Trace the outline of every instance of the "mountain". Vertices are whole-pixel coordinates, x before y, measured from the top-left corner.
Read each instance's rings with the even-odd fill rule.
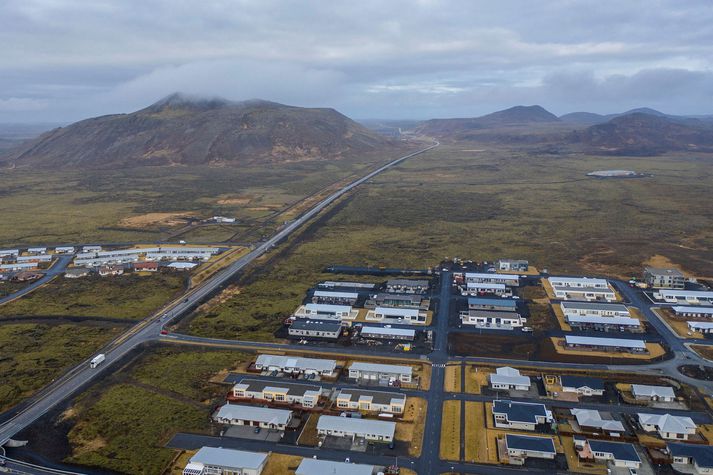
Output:
[[[713,125],[696,119],[688,119],[682,120],[666,116],[639,112],[635,112],[616,117],[603,124],[594,125],[585,129],[572,132],[571,138],[573,142],[582,144],[596,151],[616,155],[655,155],[668,151],[684,150],[689,151],[713,151]]]
[[[607,116],[599,114],[587,112],[573,112],[575,113],[570,113],[560,116],[559,119],[564,122],[573,124],[590,125],[594,125],[608,121]]]
[[[144,165],[243,165],[256,163],[332,159],[373,151],[396,142],[363,127],[335,110],[324,108],[301,108],[260,100],[234,102],[219,98],[194,97],[176,93],[164,98],[144,109],[132,113],[103,116],[85,120],[50,131],[6,153],[3,160],[17,165],[30,164],[50,165],[54,167],[120,167]]]
[[[561,122],[556,116],[538,105],[532,106],[518,106],[479,117],[473,118],[433,119],[423,122],[416,127],[416,131],[422,134],[436,136],[461,136],[477,130],[540,124],[549,124]]]

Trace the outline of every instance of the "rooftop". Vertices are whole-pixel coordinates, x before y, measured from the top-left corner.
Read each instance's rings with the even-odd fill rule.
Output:
[[[237,383],[235,384],[234,389],[240,389],[255,392],[262,392],[264,389],[283,392],[293,395],[302,396],[309,392],[316,393],[321,393],[322,388],[320,386],[301,384],[286,382],[279,382],[263,380],[249,379],[242,379]]]
[[[274,366],[284,368],[296,368],[304,370],[329,371],[334,371],[336,367],[336,360],[286,356],[272,355],[259,355],[256,360],[256,364],[262,366]]]
[[[370,465],[348,463],[344,462],[339,462],[309,458],[303,458],[294,475],[372,475],[374,471],[374,466]]]
[[[548,437],[527,436],[523,435],[506,434],[506,444],[508,448],[549,453],[556,453],[555,447],[552,438]]]
[[[493,413],[498,413],[507,414],[508,420],[511,422],[537,423],[537,416],[546,417],[548,412],[544,404],[518,402],[506,400],[495,400],[493,403]]]
[[[415,330],[411,329],[394,328],[390,328],[371,326],[363,326],[361,332],[363,334],[368,334],[390,336],[398,336],[415,337]]]
[[[700,468],[713,468],[713,446],[706,445],[674,443],[669,443],[667,446],[673,456],[682,457],[691,457]]]
[[[597,390],[605,390],[605,384],[603,380],[599,378],[585,376],[569,375],[563,375],[560,377],[561,385],[564,387],[575,387],[573,388],[588,387]]]
[[[661,276],[684,277],[684,274],[680,270],[673,268],[664,268],[646,267],[645,270],[646,273],[656,276]]]
[[[413,370],[411,366],[385,364],[362,362],[353,362],[349,368],[351,370],[357,370],[363,372],[374,372],[390,374],[412,374]]]
[[[696,424],[690,417],[684,416],[677,416],[669,414],[659,414],[639,413],[638,416],[640,424],[654,425],[660,432],[666,432],[682,434],[696,429]]]
[[[616,460],[636,462],[642,462],[634,446],[630,443],[612,442],[597,440],[588,440],[587,442],[590,448],[593,452],[599,452],[612,454]]]
[[[628,308],[622,304],[601,303],[593,302],[579,302],[565,301],[560,303],[562,308],[565,313],[568,309],[575,310],[598,310],[602,311],[629,312]]]
[[[394,436],[396,426],[395,422],[370,419],[347,418],[345,417],[321,415],[317,423],[317,429],[328,431],[343,431],[351,433],[378,435],[390,438]]]
[[[190,463],[201,463],[205,465],[212,465],[216,466],[256,470],[265,463],[269,454],[263,453],[212,447],[202,447],[197,453],[190,458]]]
[[[576,336],[566,335],[565,340],[567,344],[580,345],[596,346],[615,347],[637,349],[646,349],[645,341],[641,340],[612,338],[594,337]]]
[[[341,331],[342,325],[339,323],[335,323],[327,321],[320,320],[316,320],[302,319],[298,318],[291,324],[291,328],[301,330],[309,330],[318,331],[333,332],[337,332]]]
[[[566,315],[566,319],[570,322],[575,323],[584,323],[608,325],[616,325],[637,327],[641,325],[639,320],[629,317],[620,317],[608,316],[569,314],[571,315]]]
[[[355,402],[367,398],[376,404],[391,404],[394,400],[404,403],[407,395],[400,393],[366,390],[351,388],[342,388],[338,394],[338,398],[349,398],[350,401]]]
[[[290,410],[266,408],[262,407],[248,405],[234,404],[226,404],[220,408],[216,414],[216,418],[235,420],[243,420],[256,421],[264,423],[281,424],[288,424],[292,414]]]
[[[468,299],[468,305],[498,306],[514,308],[516,307],[516,301],[510,299],[490,298],[472,297]]]
[[[648,385],[632,384],[631,389],[634,396],[661,397],[674,398],[675,396],[674,390],[672,387],[664,386],[656,386]]]

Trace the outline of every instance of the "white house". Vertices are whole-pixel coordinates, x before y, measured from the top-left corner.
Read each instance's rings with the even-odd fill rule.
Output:
[[[333,416],[321,415],[317,423],[317,431],[319,435],[352,438],[363,438],[367,440],[389,443],[393,441],[396,426],[396,422],[369,419],[349,418],[337,416]]]
[[[525,321],[520,314],[513,312],[506,312],[479,310],[468,310],[460,313],[461,323],[465,325],[472,325],[485,328],[500,329],[510,329],[522,327]]]
[[[687,305],[713,305],[713,291],[689,291],[683,290],[663,289],[653,293],[654,298],[669,303]]]
[[[262,472],[267,462],[268,454],[262,453],[212,447],[202,447],[196,454],[192,456],[183,471],[183,475],[260,475]]]
[[[505,439],[509,463],[515,465],[523,465],[526,458],[554,459],[556,455],[556,451],[552,437],[529,436],[510,434],[506,434]]]
[[[603,396],[605,389],[605,382],[601,379],[592,377],[571,375],[562,375],[560,378],[562,392],[567,392],[576,393],[582,396]]]
[[[608,441],[587,439],[583,441],[579,440],[575,440],[575,445],[580,444],[584,450],[579,452],[580,458],[589,459],[593,459],[597,462],[609,463],[610,462],[616,467],[637,469],[641,466],[641,460],[633,444],[621,442],[612,442]]]
[[[393,414],[401,414],[405,411],[406,395],[399,393],[347,388],[341,389],[336,398],[336,404],[337,408],[342,409]]]
[[[675,393],[673,388],[666,386],[656,386],[648,385],[632,384],[631,387],[632,394],[636,400],[654,401],[671,402],[675,400]]]
[[[362,326],[360,333],[361,337],[369,339],[377,339],[396,340],[413,341],[415,338],[416,331],[412,329],[379,327],[371,326]]]
[[[373,310],[369,310],[366,315],[365,319],[369,321],[398,323],[407,324],[426,324],[427,313],[417,308],[393,307],[377,307]]]
[[[372,465],[348,463],[346,462],[338,462],[326,460],[322,460],[311,458],[303,458],[296,470],[294,475],[332,475],[336,474],[341,475],[373,475],[376,471],[376,467]]]
[[[677,316],[682,317],[705,318],[713,318],[713,307],[707,307],[685,306],[673,306],[672,309]]]
[[[565,335],[565,347],[572,349],[580,349],[598,351],[641,353],[647,353],[646,343],[642,340],[613,338],[590,337]]]
[[[510,288],[504,284],[476,283],[472,282],[468,282],[465,286],[461,288],[461,294],[466,295],[473,296],[490,294],[488,295],[507,296],[513,295]]]
[[[586,316],[613,317],[629,317],[631,316],[629,308],[625,305],[621,304],[616,304],[592,302],[565,301],[560,303],[560,308],[565,316],[575,315]]]
[[[575,418],[578,427],[584,432],[602,433],[612,437],[619,437],[625,430],[623,423],[617,420],[603,418],[600,412],[596,410],[588,409],[573,408],[570,411]]]
[[[570,315],[565,315],[565,320],[572,328],[580,330],[590,330],[607,332],[614,331],[614,332],[629,331],[633,332],[642,330],[641,323],[638,319],[626,317],[587,315]]]
[[[527,272],[529,267],[529,262],[526,260],[506,259],[502,259],[498,261],[498,270],[504,271]]]
[[[277,409],[237,404],[226,404],[218,409],[214,416],[215,421],[223,424],[253,426],[270,429],[284,430],[292,419],[292,411],[283,409]]]
[[[706,334],[709,333],[713,333],[713,322],[708,322],[690,321],[686,323],[689,329],[689,330],[698,332]]]
[[[232,391],[233,398],[279,403],[277,404],[295,404],[310,408],[316,407],[322,394],[322,386],[251,379],[243,379],[234,385]]]
[[[523,391],[529,390],[531,386],[531,379],[527,376],[521,375],[520,371],[511,367],[501,367],[496,369],[497,372],[489,375],[490,385],[492,389],[518,390]]]
[[[294,318],[305,318],[315,320],[327,320],[337,322],[341,322],[344,320],[354,320],[358,315],[358,311],[353,309],[353,307],[346,305],[322,304],[309,303],[299,307],[294,313]]]
[[[538,424],[550,423],[554,421],[551,411],[547,410],[544,404],[517,402],[506,400],[494,400],[492,410],[495,426],[499,428],[506,428],[520,430],[534,431]]]
[[[384,364],[361,362],[353,362],[349,368],[349,378],[358,380],[373,381],[383,383],[390,383],[395,381],[399,381],[404,383],[408,383],[412,381],[413,368],[411,366]]]
[[[693,469],[696,474],[713,474],[713,446],[697,444],[669,443],[667,447],[673,459],[673,468],[681,472],[690,473],[689,470]]]
[[[332,376],[336,370],[336,360],[273,355],[272,355],[259,355],[256,360],[255,364],[255,368],[260,371],[277,371],[292,374],[316,374],[324,376]]]
[[[519,284],[519,276],[511,274],[478,273],[473,273],[469,272],[465,274],[465,283],[483,283],[500,284],[517,287]]]
[[[555,287],[556,286],[576,288],[586,288],[609,289],[608,282],[604,279],[581,277],[583,278],[573,277],[549,277],[548,280],[551,286]]]
[[[695,434],[697,427],[693,420],[689,417],[681,416],[676,416],[669,414],[660,414],[638,413],[637,415],[642,429],[647,432],[658,432],[659,436],[664,439],[675,440],[687,440],[689,436]]]

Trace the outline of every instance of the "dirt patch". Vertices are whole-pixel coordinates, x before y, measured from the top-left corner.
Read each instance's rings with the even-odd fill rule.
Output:
[[[597,275],[607,275],[621,279],[627,279],[630,277],[621,273],[621,270],[614,265],[610,265],[606,263],[608,260],[615,259],[617,254],[615,250],[610,248],[601,248],[579,259],[578,263],[580,268],[586,273],[589,273]]]
[[[181,212],[177,213],[149,213],[122,219],[119,224],[122,226],[132,228],[142,228],[146,226],[176,226],[185,224],[196,216],[191,212]]]
[[[537,344],[533,339],[526,337],[507,335],[481,334],[451,332],[449,335],[449,346],[456,355],[485,357],[494,358],[507,358],[528,360],[534,356],[537,351]]]
[[[223,205],[246,205],[252,201],[252,197],[237,197],[233,198],[225,198],[217,200],[216,204]]]

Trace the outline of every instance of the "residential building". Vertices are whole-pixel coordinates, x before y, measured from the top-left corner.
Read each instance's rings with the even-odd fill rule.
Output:
[[[196,454],[192,456],[183,471],[183,475],[260,475],[263,471],[267,463],[268,457],[267,453],[250,452],[240,450],[211,447],[202,447]]]
[[[134,271],[139,272],[157,272],[159,269],[159,265],[157,262],[147,261],[141,262],[135,262],[132,267],[133,267]]]
[[[429,281],[427,280],[392,279],[387,281],[386,288],[387,292],[415,294],[421,294],[427,291],[429,287]]]
[[[616,317],[631,317],[630,310],[626,305],[594,302],[565,301],[560,303],[562,313],[566,316],[576,315],[583,316]]]
[[[190,270],[198,266],[198,263],[192,262],[172,262],[168,264],[167,263],[166,267],[172,270],[185,271]]]
[[[15,263],[7,264],[0,264],[0,270],[5,271],[15,271],[33,269],[37,268],[37,263],[27,262],[23,263],[19,263]]]
[[[645,267],[643,277],[645,282],[649,287],[656,288],[683,289],[685,288],[686,279],[684,275],[680,270],[671,268],[663,268]]]
[[[59,246],[55,248],[55,253],[58,254],[71,254],[75,252],[75,248],[72,246]]]
[[[469,282],[465,286],[461,288],[461,293],[468,296],[489,295],[494,295],[502,297],[512,296],[512,292],[510,288],[504,284],[477,283]]]
[[[232,217],[218,216],[214,216],[211,218],[213,222],[217,223],[226,224],[231,224],[236,222],[236,218]]]
[[[317,434],[325,436],[330,436],[350,438],[352,439],[361,438],[372,441],[384,442],[388,443],[393,441],[396,426],[396,422],[368,419],[350,418],[334,416],[321,415],[317,423]]]
[[[713,307],[706,307],[684,306],[673,306],[672,309],[676,316],[681,317],[706,318],[713,318]]]
[[[226,404],[219,408],[214,417],[215,421],[223,424],[252,426],[270,429],[285,430],[292,419],[292,411],[283,409],[277,409],[254,406],[250,405],[232,404]]]
[[[388,307],[377,307],[373,310],[369,310],[366,314],[365,319],[369,321],[386,322],[409,324],[425,324],[427,316],[426,312],[416,308],[396,307],[398,308]]]
[[[411,366],[384,364],[361,362],[353,362],[349,368],[349,378],[360,380],[385,382],[387,383],[397,381],[408,383],[412,381],[413,368]]]
[[[301,338],[319,338],[335,340],[341,335],[343,327],[339,322],[335,323],[321,320],[295,319],[288,328],[288,335],[292,337]]]
[[[319,288],[347,288],[362,289],[366,290],[369,289],[373,289],[377,286],[371,283],[361,282],[337,281],[325,281],[318,284]]]
[[[549,277],[548,280],[552,287],[560,287],[577,288],[590,289],[594,288],[599,289],[609,289],[608,282],[604,279],[592,278],[582,277],[584,278],[574,277]]]
[[[496,373],[490,374],[489,377],[490,385],[492,389],[516,390],[525,391],[530,390],[531,384],[531,379],[527,376],[521,375],[520,371],[511,367],[501,367],[496,369]]]
[[[20,256],[16,257],[15,260],[17,263],[30,262],[37,262],[35,263],[44,262],[48,262],[53,259],[53,255],[43,254],[32,254],[34,255]]]
[[[576,423],[581,432],[590,432],[598,434],[605,434],[611,437],[618,437],[625,432],[625,428],[622,422],[609,418],[603,418],[601,413],[598,410],[573,408],[569,411],[575,417]]]
[[[538,424],[553,423],[553,417],[551,411],[547,410],[544,404],[533,403],[517,402],[506,400],[494,400],[492,409],[495,425],[497,428],[506,428],[520,430],[534,431]]]
[[[406,395],[400,393],[376,391],[364,390],[362,389],[342,388],[336,398],[336,406],[340,409],[355,410],[393,414],[401,414],[405,411]]]
[[[624,331],[635,332],[639,332],[643,330],[641,323],[638,319],[627,317],[601,316],[591,315],[565,315],[565,320],[573,329],[585,331],[589,330],[607,332],[620,332]]]
[[[333,376],[336,370],[336,360],[272,355],[259,355],[255,362],[255,368],[260,371],[277,371],[289,374],[312,374],[326,376]]]
[[[611,462],[616,467],[637,469],[641,466],[641,460],[634,445],[629,443],[587,439],[583,440],[579,439],[575,439],[575,446],[579,445],[583,450],[578,451],[580,459],[584,459],[607,464]]]
[[[705,334],[713,333],[713,322],[708,322],[688,321],[687,325],[690,331],[694,331],[699,332]]]
[[[46,254],[47,252],[47,248],[45,247],[31,247],[27,249],[27,253],[32,254]]]
[[[272,402],[280,404],[291,404],[300,405],[309,408],[313,408],[317,405],[322,394],[322,386],[251,379],[245,378],[236,383],[232,390],[232,397],[238,399],[245,399]]]
[[[713,305],[713,291],[689,291],[683,290],[661,289],[653,294],[654,298],[669,303],[687,305]]]
[[[309,303],[298,307],[294,314],[294,317],[299,318],[306,318],[314,320],[327,320],[335,322],[340,322],[344,320],[352,320],[356,318],[359,312],[352,307],[347,305],[319,304]]]
[[[602,379],[593,377],[572,375],[562,375],[560,378],[561,387],[563,392],[567,392],[576,393],[581,396],[602,396],[605,391],[605,384]]]
[[[671,402],[675,400],[676,396],[673,388],[666,386],[656,386],[648,385],[632,384],[631,387],[632,394],[636,400],[647,401],[652,401]]]
[[[693,469],[698,474],[713,474],[713,446],[697,444],[668,443],[667,447],[673,459],[673,468],[681,472],[691,473],[687,471]]]
[[[296,470],[294,475],[372,475],[378,470],[374,465],[357,464],[344,462],[338,462],[326,460],[322,460],[311,458],[303,458]]]
[[[487,311],[483,310],[472,310],[460,313],[461,323],[465,325],[472,325],[495,329],[510,329],[522,327],[524,325],[525,319],[517,313],[513,312]]]
[[[0,250],[0,257],[17,257],[20,253],[19,249],[4,249]]]
[[[71,268],[66,270],[64,274],[65,278],[69,278],[71,279],[76,278],[80,278],[88,276],[91,272],[90,269],[78,267],[74,267],[76,268]]]
[[[359,298],[359,294],[354,292],[348,292],[325,290],[315,290],[312,297],[312,302],[316,304],[327,304],[346,305],[353,306]]]
[[[611,338],[589,337],[565,335],[565,346],[570,349],[578,349],[596,351],[616,352],[645,353],[648,351],[644,340]]]
[[[556,455],[556,451],[552,437],[528,436],[524,435],[506,434],[505,439],[505,443],[508,455],[508,460],[510,464],[517,465],[523,465],[526,458],[554,459]]]
[[[500,284],[517,287],[519,284],[519,276],[511,274],[481,273],[475,273],[467,272],[464,277],[466,283],[477,283]]]
[[[406,294],[384,293],[386,292],[377,294],[374,300],[377,307],[396,307],[417,308],[421,308],[422,302],[424,300],[420,294]]]
[[[503,271],[528,272],[529,267],[529,262],[526,260],[502,259],[498,261],[498,270]]]
[[[116,276],[121,275],[125,272],[123,266],[113,265],[103,266],[99,268],[98,273],[101,277],[108,276]]]
[[[616,295],[613,290],[606,288],[606,289],[591,287],[579,287],[553,286],[553,290],[556,298],[566,300],[604,301],[611,302],[616,301]]]
[[[666,414],[660,414],[638,413],[637,416],[642,429],[647,432],[657,432],[661,438],[673,440],[687,440],[690,436],[695,434],[697,427],[693,420],[689,417]]]
[[[506,311],[514,312],[517,307],[517,301],[510,299],[476,297],[475,297],[470,297],[468,300],[468,310]]]
[[[396,340],[413,341],[415,338],[416,331],[412,329],[394,328],[367,326],[363,326],[360,333],[361,337],[369,339],[377,339]]]

